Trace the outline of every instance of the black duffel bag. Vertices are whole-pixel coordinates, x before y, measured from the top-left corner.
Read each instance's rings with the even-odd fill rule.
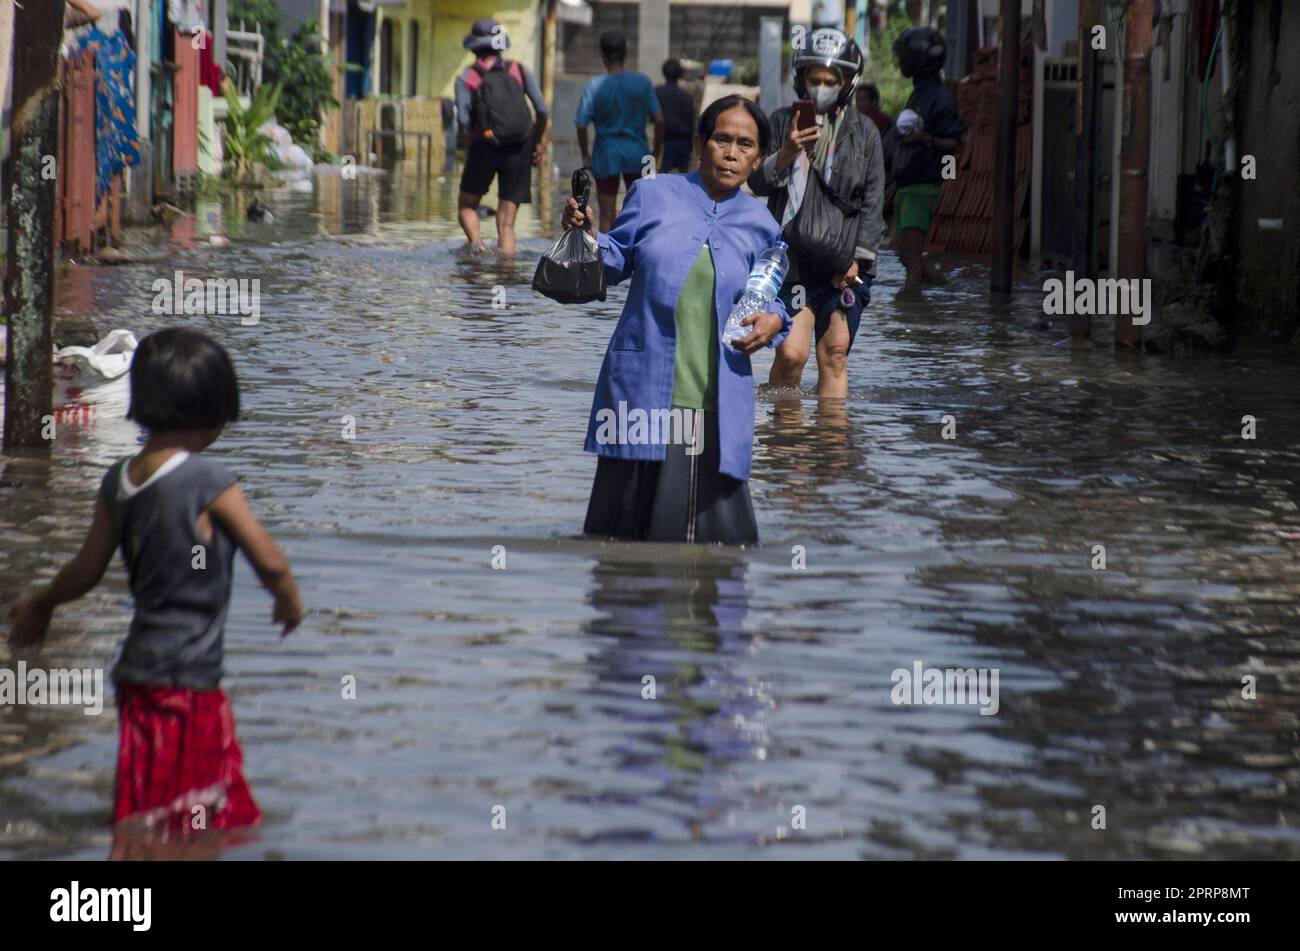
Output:
[[[596,243],[580,226],[567,230],[540,259],[532,283],[532,288],[551,299],[563,303],[581,303],[606,300],[606,285],[603,259]],[[581,211],[586,209],[590,195],[590,180],[585,170],[579,169],[573,174],[572,189]]]
[[[784,228],[782,238],[803,261],[816,262],[836,274],[846,272],[853,263],[863,188],[857,186],[848,198],[842,197],[824,183],[820,174],[810,169],[808,181],[799,210],[794,218]]]

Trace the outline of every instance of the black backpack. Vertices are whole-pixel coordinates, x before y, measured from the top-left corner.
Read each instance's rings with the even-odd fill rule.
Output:
[[[500,59],[491,69],[484,70],[477,62],[473,67],[480,75],[481,81],[474,97],[476,132],[490,144],[500,147],[510,147],[523,144],[530,138],[533,125],[533,119],[526,103],[523,89],[509,71],[507,61]]]

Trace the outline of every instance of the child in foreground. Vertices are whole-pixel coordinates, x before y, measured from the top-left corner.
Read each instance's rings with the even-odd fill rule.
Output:
[[[116,547],[121,547],[136,611],[112,674],[119,708],[120,738],[113,823],[120,828],[230,829],[257,824],[262,816],[242,775],[242,757],[229,700],[221,688],[224,628],[229,602],[235,548],[241,549],[274,599],[273,618],[286,635],[301,622],[304,612],[288,561],[254,516],[233,474],[201,454],[239,414],[238,384],[229,354],[209,337],[184,328],[168,328],[141,340],[130,373],[130,418],[148,430],[143,450],[112,465],[101,484],[90,529],[78,554],[60,570],[50,585],[17,602],[11,610],[11,646],[24,647],[42,643],[55,607],[81,597],[99,583]]]

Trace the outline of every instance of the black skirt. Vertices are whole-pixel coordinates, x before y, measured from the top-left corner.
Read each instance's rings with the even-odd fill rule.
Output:
[[[747,483],[720,473],[720,453],[715,412],[697,411],[697,441],[702,438],[702,450],[691,455],[692,446],[681,443],[668,444],[664,461],[638,461],[599,456],[584,527],[586,534],[643,541],[754,545],[759,540]]]

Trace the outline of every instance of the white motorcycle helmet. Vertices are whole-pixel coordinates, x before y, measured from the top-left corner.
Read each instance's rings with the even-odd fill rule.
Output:
[[[822,27],[809,34],[793,57],[792,66],[794,74],[793,85],[796,93],[802,99],[810,98],[804,78],[805,69],[814,66],[830,67],[838,71],[843,81],[835,108],[840,109],[852,100],[865,65],[865,57],[856,42],[841,31],[830,27]]]

